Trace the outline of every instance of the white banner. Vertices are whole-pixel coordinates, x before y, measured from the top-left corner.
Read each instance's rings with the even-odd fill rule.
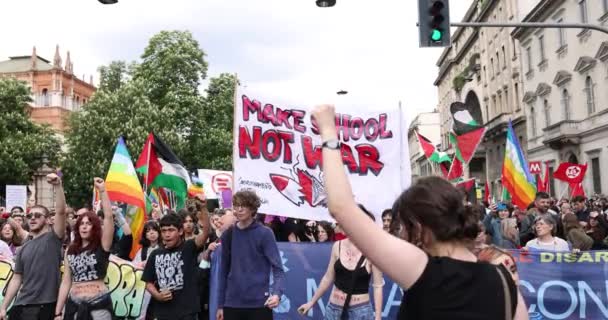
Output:
[[[282,101],[239,91],[235,107],[234,166],[235,191],[253,189],[262,199],[261,213],[313,220],[332,220],[325,205],[325,195],[323,177],[321,171],[321,143],[315,123],[311,122],[309,107],[287,105]],[[402,121],[400,109],[396,107],[391,110],[356,112],[347,107],[337,106],[337,125],[342,147],[344,166],[352,185],[355,199],[375,214],[379,223],[382,210],[392,207],[393,202],[410,180],[409,159],[406,152],[402,157],[403,146]],[[409,175],[403,179],[403,174]]]
[[[208,199],[221,199],[221,191],[225,189],[231,189],[232,187],[233,179],[232,172],[228,171],[223,171],[204,169],[198,169],[198,175],[199,179],[203,182],[203,187],[205,195]]]
[[[27,186],[23,185],[6,185],[6,193],[5,195],[6,209],[8,213],[14,206],[18,206],[22,208],[25,212],[27,204]]]

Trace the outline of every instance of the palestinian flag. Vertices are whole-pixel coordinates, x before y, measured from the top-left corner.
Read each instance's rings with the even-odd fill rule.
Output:
[[[459,102],[455,102],[450,105],[450,112],[452,116],[453,122],[452,129],[457,135],[461,135],[468,132],[473,131],[482,127],[482,121],[481,114],[478,109],[476,114],[472,109],[472,107],[468,106],[463,103]]]
[[[481,127],[474,130],[460,135],[456,135],[456,133],[452,132],[449,133],[449,138],[452,145],[454,146],[455,150],[456,157],[465,164],[468,164],[474,156],[475,152],[482,140],[484,136],[486,131],[486,127]]]
[[[452,181],[456,180],[460,180],[461,178],[464,174],[464,170],[462,162],[455,156],[454,157],[451,164],[450,169],[447,176],[447,180]]]
[[[444,161],[440,163],[439,164],[440,169],[442,174],[444,178],[447,178],[452,162],[452,160],[448,157],[447,161]]]
[[[425,155],[428,160],[435,163],[449,162],[451,161],[449,157],[446,152],[441,152],[437,150],[431,141],[427,138],[420,134],[416,130],[416,135],[421,148]]]
[[[191,184],[190,176],[184,165],[164,142],[154,134],[150,133],[145,143],[141,154],[137,161],[136,166],[138,172],[145,174],[144,183],[149,188],[155,188],[162,187],[173,191],[177,198],[177,209],[181,208],[185,205],[188,189]]]

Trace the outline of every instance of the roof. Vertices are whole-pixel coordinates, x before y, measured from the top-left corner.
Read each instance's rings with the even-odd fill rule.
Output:
[[[548,16],[552,14],[554,10],[563,4],[566,0],[542,0],[523,18],[522,22],[542,22],[546,20]],[[511,36],[516,39],[521,39],[532,32],[538,28],[517,27],[511,32]]]
[[[0,73],[9,73],[26,72],[31,70],[31,56],[16,56],[8,58],[10,60],[0,61]],[[37,56],[36,66],[37,65],[36,71],[43,71],[52,70],[53,66],[45,59]]]

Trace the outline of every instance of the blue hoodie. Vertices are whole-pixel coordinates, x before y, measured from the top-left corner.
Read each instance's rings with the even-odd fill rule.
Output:
[[[243,230],[235,226],[222,234],[221,241],[222,245],[221,264],[219,273],[218,308],[228,307],[235,308],[263,308],[266,301],[271,295],[282,296],[284,280],[285,276],[280,255],[272,230],[255,221]],[[232,232],[232,242],[228,244],[227,235]],[[270,274],[271,270],[273,279],[272,288],[270,284]]]

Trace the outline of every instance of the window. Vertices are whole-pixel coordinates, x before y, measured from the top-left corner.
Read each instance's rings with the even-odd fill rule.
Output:
[[[569,94],[567,89],[564,89],[562,92],[562,97],[561,101],[563,110],[564,118],[564,120],[570,120],[571,115],[570,114],[570,107]]]
[[[489,122],[490,118],[489,109],[489,103],[486,103],[485,106],[485,112],[486,118],[486,122]]]
[[[593,184],[594,192],[598,194],[602,192],[601,187],[601,181],[600,164],[599,159],[600,158],[596,157],[591,160],[592,168]]]
[[[512,110],[512,109],[509,104],[509,93],[507,88],[504,88],[504,106],[506,111],[509,112]]]
[[[518,83],[516,83],[514,84],[515,98],[515,103],[514,101],[515,109],[518,110],[519,108],[519,94]]]
[[[540,55],[541,62],[545,61],[546,59],[545,52],[544,35],[540,35],[538,38]]]
[[[534,108],[532,107],[530,110],[530,125],[531,137],[535,137],[536,135],[536,116]]]
[[[42,91],[42,102],[43,106],[49,106],[49,100],[48,93],[48,89],[44,88]]]
[[[594,85],[592,80],[590,76],[587,76],[585,83],[585,89],[584,89],[586,97],[587,109],[589,115],[595,112],[594,90]]]
[[[498,98],[497,113],[498,114],[502,113],[503,108],[502,103],[502,93],[499,92],[498,94]]]
[[[588,21],[588,17],[587,4],[586,0],[579,0],[579,4],[581,21],[583,23],[587,23]]]
[[[565,35],[566,29],[562,28],[558,28],[557,30],[558,34],[559,48],[561,48],[567,45],[566,42],[566,33]],[[557,20],[557,23],[563,23],[563,18],[561,18]]]
[[[546,122],[545,127],[549,127],[551,123],[550,112],[550,107],[547,99],[544,99],[543,104],[546,117],[545,116]]]
[[[602,0],[603,7],[603,11],[604,13],[608,12],[608,0]]]
[[[507,66],[506,57],[506,52],[504,44],[502,47],[503,64],[503,68],[504,70]]]
[[[531,72],[533,70],[532,55],[531,47],[527,47],[526,49],[527,67],[527,72]]]
[[[490,60],[490,64],[491,70],[490,68],[491,77],[494,78],[494,60],[492,57]]]
[[[516,48],[517,48],[515,40],[512,36],[511,38],[512,44],[513,55],[513,59],[517,58],[516,57]]]
[[[501,70],[500,63],[499,53],[497,50],[496,55],[496,61],[497,73],[500,73],[500,68]]]
[[[497,114],[497,105],[496,96],[493,96],[492,99],[493,108],[492,111],[493,109],[493,113],[492,117],[493,116]]]
[[[483,66],[484,81],[487,82],[488,80],[487,72],[486,67],[487,66]]]

